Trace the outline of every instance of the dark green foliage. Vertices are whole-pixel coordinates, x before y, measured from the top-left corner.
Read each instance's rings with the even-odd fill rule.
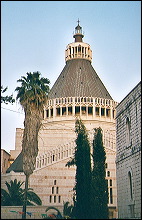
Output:
[[[16,178],[13,182],[12,179],[9,184],[7,181],[5,183],[7,187],[7,191],[3,189],[1,189],[1,205],[4,206],[22,206],[24,201],[24,194],[25,190],[22,188],[21,187],[24,182],[19,181],[18,182]],[[31,188],[29,188],[27,194],[27,205],[36,205],[34,204],[40,205],[42,204],[41,200],[36,193],[33,192]]]
[[[86,129],[84,125],[81,120],[77,119],[75,125],[75,131],[77,135],[76,142],[75,153],[74,157],[72,161],[68,162],[68,166],[75,164],[76,166],[76,172],[75,181],[76,181],[74,189],[75,191],[75,196],[73,212],[76,219],[89,219],[90,215],[91,197],[91,165],[90,150],[90,146]]]
[[[6,104],[11,103],[12,105],[15,101],[15,98],[14,100],[13,95],[7,96],[9,95],[6,96],[2,96],[1,94],[1,103],[5,103]],[[1,87],[1,93],[5,93],[8,88],[9,87],[3,88],[3,86],[1,86]]]
[[[71,218],[72,220],[73,214],[73,205],[69,205],[69,202],[65,202],[64,204],[63,211],[63,215],[65,219],[69,218],[67,219]]]
[[[108,217],[108,190],[107,181],[105,178],[106,175],[105,166],[106,155],[105,150],[103,145],[102,136],[102,131],[100,127],[96,129],[95,130],[93,145],[93,161],[92,180],[92,193],[93,195],[92,202],[94,206],[91,212],[92,214],[92,218],[95,219],[107,219]]]
[[[40,79],[41,74],[39,71],[31,73],[31,72],[28,73],[27,71],[27,77],[23,76],[18,80],[16,81],[21,83],[21,87],[16,87],[15,91],[19,92],[18,93],[16,99],[19,99],[20,103],[24,108],[26,111],[30,104],[33,108],[33,106],[40,109],[41,105],[43,108],[43,104],[45,104],[47,100],[47,96],[49,92],[49,88],[50,80],[46,78],[42,77]]]

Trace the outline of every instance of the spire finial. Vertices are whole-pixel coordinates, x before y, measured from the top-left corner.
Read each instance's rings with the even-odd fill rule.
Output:
[[[79,17],[77,23],[78,21],[78,26],[80,21],[79,20]]]

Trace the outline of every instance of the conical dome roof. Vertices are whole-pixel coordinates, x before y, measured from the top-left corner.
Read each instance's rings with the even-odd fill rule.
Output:
[[[69,97],[95,97],[108,99],[112,99],[112,98],[99,77],[94,69],[91,64],[92,56],[92,51],[89,44],[82,42],[82,39],[84,35],[81,34],[76,31],[74,36],[75,40],[75,42],[68,44],[65,52],[65,56],[66,64],[58,78],[52,88],[49,94],[49,99]],[[81,28],[79,25],[79,19],[78,21],[78,25],[77,27]]]
[[[52,88],[49,94],[49,99],[59,98],[64,97],[83,97],[81,96],[88,97],[97,97],[101,98],[112,99],[112,98],[102,82],[94,69],[91,64],[89,60],[81,59],[72,59],[68,61],[67,61],[65,66],[55,83]]]

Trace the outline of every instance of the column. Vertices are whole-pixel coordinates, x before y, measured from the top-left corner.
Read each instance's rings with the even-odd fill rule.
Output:
[[[72,99],[73,101],[72,110],[72,114],[74,117],[75,113],[75,97],[73,97]]]

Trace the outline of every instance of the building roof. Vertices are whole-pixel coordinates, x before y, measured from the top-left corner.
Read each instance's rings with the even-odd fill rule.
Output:
[[[23,172],[23,158],[22,151],[17,157],[13,163],[11,165],[6,171],[6,173],[10,173],[11,171],[18,172]]]
[[[66,97],[83,97],[81,96],[88,97],[94,97],[110,99],[112,100],[112,98],[107,90],[99,77],[91,64],[92,63],[88,60],[82,59],[71,59],[66,62],[66,64],[61,73],[57,79],[51,90],[49,94],[49,99],[59,98]]]

